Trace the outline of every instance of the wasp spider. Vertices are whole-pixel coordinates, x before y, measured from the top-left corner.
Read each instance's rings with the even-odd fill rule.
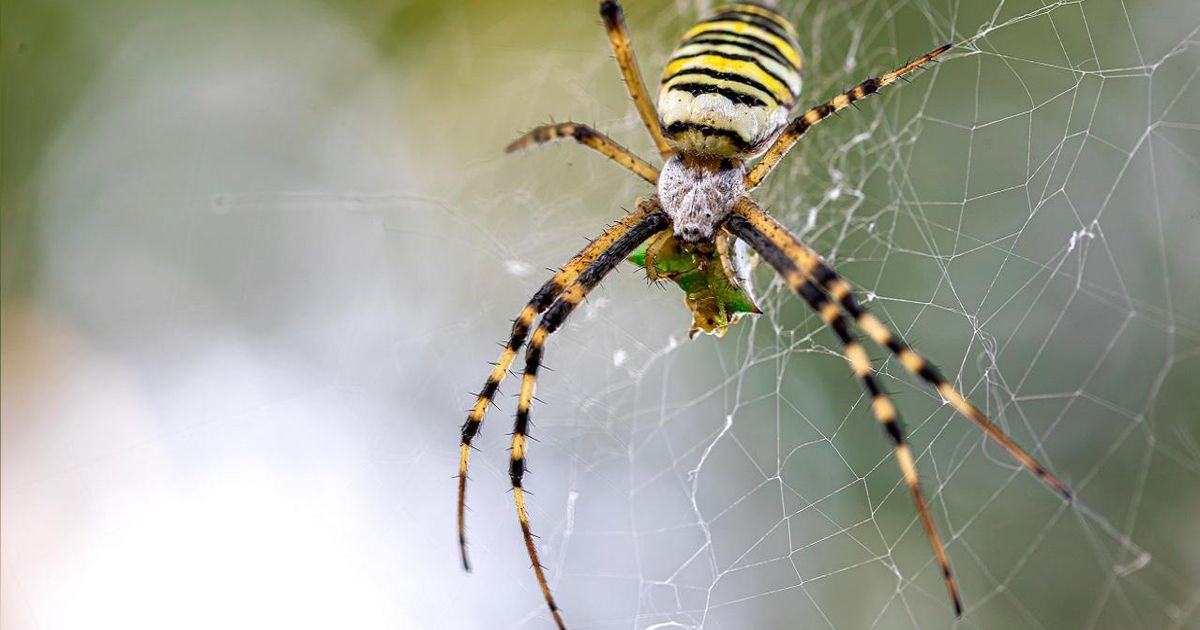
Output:
[[[847,315],[872,341],[894,353],[900,365],[938,391],[958,412],[972,421],[1054,491],[1071,501],[1069,490],[986,417],[930,364],[859,303],[850,287],[818,255],[748,197],[812,125],[936,59],[951,47],[946,44],[891,72],[870,79],[789,120],[800,93],[802,63],[793,26],[771,7],[755,3],[728,4],[687,31],[664,69],[655,106],[638,70],[620,4],[615,0],[600,1],[600,13],[618,65],[638,113],[664,161],[660,170],[603,134],[581,123],[564,123],[538,127],[509,145],[510,152],[559,139],[572,139],[603,154],[657,188],[577,254],[537,291],[515,320],[509,340],[462,427],[457,510],[459,540],[464,568],[469,570],[464,531],[464,503],[471,443],[499,386],[523,344],[529,339],[511,442],[510,478],[525,545],[544,598],[558,627],[565,627],[540,563],[531,533],[522,485],[531,407],[546,341],[596,285],[627,257],[644,266],[651,279],[670,279],[683,289],[694,319],[691,332],[721,333],[744,314],[758,312],[749,289],[746,248],[754,249],[822,319],[839,339],[850,368],[871,395],[871,410],[894,447],[894,455],[943,574],[956,615],[963,611],[948,559],[924,499],[914,461],[894,405],[876,379],[867,352],[851,333]]]

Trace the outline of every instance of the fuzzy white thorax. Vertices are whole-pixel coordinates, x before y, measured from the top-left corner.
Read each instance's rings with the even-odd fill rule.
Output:
[[[665,163],[658,178],[658,195],[663,208],[672,220],[675,236],[685,242],[711,241],[716,227],[728,217],[737,202],[745,193],[744,183],[745,169],[744,163],[735,159],[699,159],[677,153]]]

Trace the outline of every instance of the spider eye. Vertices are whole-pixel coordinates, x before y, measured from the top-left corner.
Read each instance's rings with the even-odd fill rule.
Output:
[[[682,225],[677,231],[676,236],[687,242],[696,242],[700,240],[701,236],[701,230],[699,226],[692,224],[694,225]]]

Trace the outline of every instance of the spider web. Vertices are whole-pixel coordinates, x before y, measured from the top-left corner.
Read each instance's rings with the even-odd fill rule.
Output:
[[[1198,12],[1182,3],[1135,7],[1117,2],[948,2],[801,3],[783,7],[799,28],[808,63],[805,92],[813,103],[948,40],[957,50],[938,67],[812,131],[757,197],[855,284],[867,303],[1078,494],[1077,505],[1066,506],[882,351],[875,352],[885,386],[895,395],[966,604],[965,628],[1198,628],[1197,545],[1183,533],[1197,524],[1196,493],[1197,471],[1195,396],[1186,385],[1200,382],[1196,238]],[[923,628],[953,625],[942,579],[891,454],[831,335],[770,273],[758,271],[765,314],[723,339],[684,340],[685,314],[675,290],[640,292],[635,272],[609,283],[551,345],[532,453],[533,523],[555,592],[574,627],[695,628]],[[549,238],[575,236],[586,222],[573,218],[613,195],[610,174],[567,147],[521,164],[520,169],[553,179],[567,159],[572,185],[564,189],[529,179],[520,247],[502,246],[503,261],[518,278],[537,266],[527,254]],[[671,38],[647,41],[646,33],[676,33],[698,12],[685,2],[676,16],[658,18],[631,8],[630,20],[647,73],[670,51]],[[604,99],[598,125],[644,150],[637,120]],[[573,113],[600,88],[558,76],[566,70],[554,62],[538,80],[575,88]],[[522,628],[547,623],[532,579],[517,574],[527,606]],[[496,473],[475,478],[479,487],[504,482],[502,463],[483,454]],[[526,571],[518,552],[502,555]],[[644,193],[630,184],[623,199]]]
[[[622,89],[591,1],[500,3],[180,2],[107,4],[100,19],[63,1],[4,5],[4,147],[3,492],[0,626],[6,628],[157,627],[551,628],[526,557],[507,487],[509,396],[488,417],[473,460],[468,531],[475,573],[460,571],[453,531],[453,482],[465,388],[478,387],[509,321],[545,277],[648,187],[579,146],[551,146],[521,157],[498,153],[515,133],[553,117],[589,122],[646,156],[651,146]],[[1200,396],[1200,135],[1200,11],[1194,1],[879,0],[783,2],[807,59],[803,100],[814,103],[949,40],[957,46],[939,65],[815,128],[755,196],[857,287],[863,300],[1078,495],[1068,507],[878,348],[872,354],[901,414],[966,606],[961,628],[1200,628]],[[549,342],[529,452],[532,528],[569,628],[941,628],[956,624],[942,580],[886,441],[831,334],[764,268],[754,274],[764,315],[738,324],[723,338],[685,339],[690,316],[676,287],[650,287],[632,266],[621,267]],[[651,79],[704,2],[625,2],[642,70]]]

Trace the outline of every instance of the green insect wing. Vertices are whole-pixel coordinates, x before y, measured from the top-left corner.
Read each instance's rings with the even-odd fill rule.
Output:
[[[761,314],[747,286],[743,287],[736,276],[737,259],[721,253],[717,247],[706,250],[684,249],[673,236],[667,233],[642,245],[628,258],[631,262],[646,269],[651,280],[668,280],[678,285],[685,292],[685,303],[693,313],[693,322],[688,334],[691,339],[702,332],[720,337],[745,314]]]

